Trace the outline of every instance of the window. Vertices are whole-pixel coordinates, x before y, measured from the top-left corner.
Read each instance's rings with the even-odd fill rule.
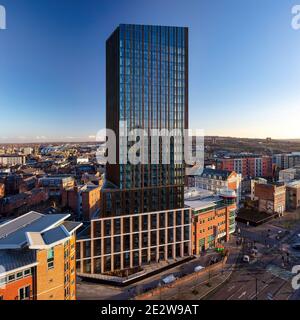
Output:
[[[8,282],[11,282],[15,280],[15,274],[11,274],[13,275],[9,275],[8,278]]]
[[[50,269],[54,268],[54,248],[52,248],[48,250],[47,255],[47,259],[48,269]]]
[[[19,279],[23,277],[23,272],[19,272],[16,274],[16,278]]]
[[[31,269],[26,269],[24,272],[24,277],[29,276],[31,273]]]
[[[19,291],[19,300],[25,300],[30,298],[30,286],[25,286],[27,287],[20,288]]]
[[[4,298],[1,294],[0,296],[0,300],[4,300]]]

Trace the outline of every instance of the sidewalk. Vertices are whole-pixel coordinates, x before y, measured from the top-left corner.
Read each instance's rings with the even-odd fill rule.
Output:
[[[216,289],[226,281],[231,275],[234,267],[236,263],[238,257],[240,253],[240,249],[233,245],[233,240],[231,244],[227,244],[227,248],[230,248],[230,252],[227,260],[225,266],[221,262],[217,267],[213,265],[211,267],[207,267],[204,271],[199,273],[199,277],[195,279],[188,281],[182,279],[172,284],[167,287],[163,287],[150,292],[146,295],[140,296],[135,297],[135,299],[154,300],[199,300],[205,298],[208,294]]]

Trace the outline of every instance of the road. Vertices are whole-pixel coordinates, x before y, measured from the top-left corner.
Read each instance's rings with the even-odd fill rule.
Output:
[[[81,281],[79,280],[77,284],[77,296],[78,300],[105,300],[109,299],[114,300],[127,300],[134,297],[139,293],[141,293],[150,289],[158,287],[161,280],[167,276],[172,274],[176,277],[181,277],[181,276],[189,274],[193,272],[195,267],[199,265],[206,267],[212,257],[220,256],[214,252],[209,252],[204,256],[198,257],[195,259],[150,277],[128,286],[124,288],[108,285],[96,283]]]
[[[254,228],[239,223],[239,237],[243,238],[245,244],[243,250],[246,255],[248,248],[248,243],[257,247],[260,252],[250,265],[241,263],[233,271],[232,275],[228,281],[204,299],[211,300],[286,300],[292,299],[295,300],[300,298],[300,291],[296,292],[292,287],[291,282],[293,275],[291,272],[293,266],[300,263],[300,258],[299,253],[292,250],[290,245],[297,239],[297,235],[300,231],[298,222],[292,228],[287,231],[283,226],[285,221],[276,221]],[[278,234],[284,235],[281,239],[277,239]]]

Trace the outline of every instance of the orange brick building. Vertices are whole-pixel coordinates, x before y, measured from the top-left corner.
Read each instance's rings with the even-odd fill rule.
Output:
[[[76,300],[76,231],[82,224],[65,220],[70,216],[67,214],[43,215],[36,212],[30,212],[20,217],[0,225],[0,299],[5,300]]]
[[[220,196],[212,196],[201,198],[194,196],[185,200],[185,205],[191,208],[192,214],[192,242],[193,254],[198,254],[210,248],[214,248],[219,244],[226,242],[230,239],[230,235],[235,231],[236,201],[236,195],[234,191],[230,190],[223,190],[220,194]]]

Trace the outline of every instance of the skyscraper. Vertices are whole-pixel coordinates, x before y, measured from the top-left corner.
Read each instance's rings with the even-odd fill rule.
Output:
[[[148,164],[130,164],[128,160],[121,164],[122,148],[120,152],[120,121],[126,121],[127,131],[135,129],[144,129],[149,137],[152,129],[158,129],[179,130],[183,136],[183,130],[188,128],[188,28],[156,26],[128,25],[121,24],[108,39],[106,45],[107,69],[106,73],[107,85],[106,126],[117,134],[117,164],[107,164],[107,180],[113,183],[119,191],[126,190],[132,190],[135,204],[123,207],[123,212],[134,213],[177,208],[183,208],[184,182],[184,175],[185,171],[184,162],[176,163],[176,157],[184,158],[184,147],[182,138],[179,146],[174,147],[174,139],[170,139],[170,147],[167,151],[162,139],[158,140],[157,153],[153,149],[152,140],[148,139],[146,147],[146,155]],[[106,196],[104,202],[103,212],[114,215],[119,208],[111,208],[111,213],[107,209],[118,203],[114,199],[115,192],[111,193],[112,204],[106,205]],[[170,154],[170,164],[164,164],[163,156],[166,151]],[[132,142],[127,142],[127,150],[132,146]],[[153,158],[157,160],[153,165]]]
[[[130,274],[140,271],[143,265],[170,260],[185,259],[191,255],[191,210],[184,207],[184,178],[185,174],[184,153],[184,129],[188,129],[188,29],[177,27],[130,25],[121,24],[106,41],[106,57],[107,61],[106,78],[106,127],[116,133],[116,163],[109,163],[106,167],[106,180],[102,189],[100,218],[91,220],[91,236],[78,241],[80,250],[77,261],[78,273],[84,277],[101,277],[105,273],[105,278],[116,275],[126,278]],[[144,146],[146,151],[143,155],[146,160],[141,163],[133,164],[124,157],[124,153],[136,143],[120,136],[120,132],[143,128],[149,137],[153,129],[177,130],[182,134],[178,141],[171,137],[168,149],[162,138],[157,139],[155,149],[152,136]],[[165,154],[169,154],[169,162],[164,160]]]

